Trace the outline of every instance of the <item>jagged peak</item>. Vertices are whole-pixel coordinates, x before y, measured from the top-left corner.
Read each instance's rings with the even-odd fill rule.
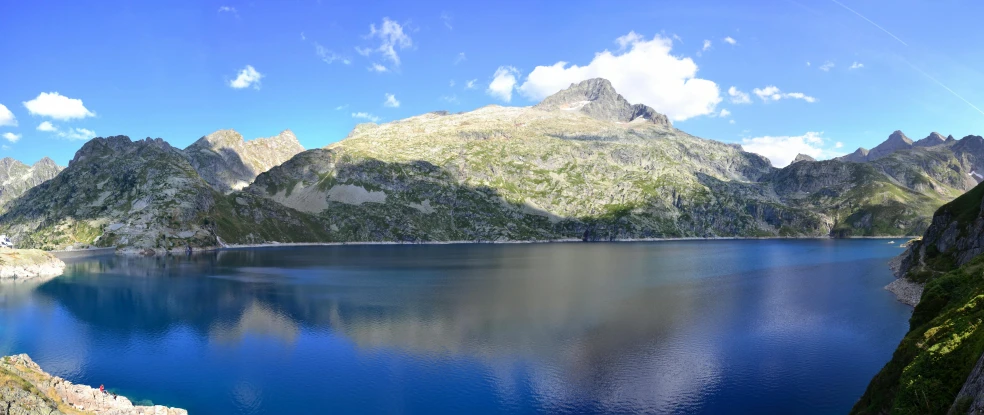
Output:
[[[937,132],[932,132],[926,137],[915,142],[914,145],[921,147],[929,147],[941,144],[948,142],[948,139],[941,134]]]
[[[123,135],[118,136],[100,137],[93,138],[85,143],[76,153],[74,157],[69,163],[70,165],[90,155],[98,152],[109,151],[115,153],[122,153],[131,148],[146,148],[147,146],[154,147],[164,150],[173,150],[173,147],[167,142],[161,138],[152,138],[148,137],[142,140],[131,141],[130,137]]]
[[[642,118],[654,124],[671,127],[672,125],[666,116],[643,104],[631,104],[616,91],[609,80],[602,78],[593,78],[577,83],[573,83],[567,88],[547,97],[533,108],[551,111],[576,111],[584,113],[594,118],[610,121],[623,122],[630,122]]]
[[[36,162],[32,165],[31,166],[32,168],[37,167],[53,167],[57,168],[59,167],[55,161],[50,158],[46,156]]]
[[[886,141],[881,144],[893,142],[898,142],[907,144],[911,144],[914,142],[910,138],[905,135],[901,130],[896,130],[890,135]]]

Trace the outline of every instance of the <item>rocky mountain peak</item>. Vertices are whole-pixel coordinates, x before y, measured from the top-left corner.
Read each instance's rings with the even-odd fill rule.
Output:
[[[40,168],[38,167],[47,168],[58,168],[57,164],[50,157],[44,157],[31,166],[33,168]]]
[[[201,138],[186,148],[182,152],[202,178],[214,188],[224,193],[243,188],[253,181],[257,175],[288,160],[304,150],[292,131],[287,128],[275,136],[245,141],[242,135],[234,130],[228,129],[214,132]]]
[[[802,161],[814,162],[817,160],[816,159],[810,156],[805,154],[800,153],[796,155],[797,156],[793,159],[792,163],[796,163]]]
[[[602,78],[594,78],[577,83],[546,98],[533,108],[551,111],[579,111],[597,119],[619,122],[630,122],[643,119],[651,123],[668,127],[672,126],[670,122],[666,116],[643,104],[631,104],[615,90],[609,80]]]
[[[932,132],[926,137],[913,143],[914,146],[921,147],[929,147],[945,143],[949,140],[941,134],[937,132]]]
[[[869,161],[876,160],[891,154],[897,151],[907,149],[913,147],[913,141],[902,132],[896,129],[884,142],[873,148],[868,154],[867,159]]]

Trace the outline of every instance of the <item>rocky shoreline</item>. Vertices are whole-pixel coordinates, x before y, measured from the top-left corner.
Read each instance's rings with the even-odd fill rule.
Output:
[[[0,358],[0,411],[5,414],[42,415],[73,414],[124,415],[188,415],[186,410],[161,406],[136,406],[127,398],[115,395],[84,385],[76,385],[63,379],[47,374],[26,354]]]
[[[898,278],[883,288],[893,293],[899,301],[910,306],[915,307],[921,299],[924,288],[923,284],[916,283],[904,278]]]
[[[63,273],[66,264],[50,253],[41,250],[33,249],[0,249],[0,281],[52,277],[60,275]]]

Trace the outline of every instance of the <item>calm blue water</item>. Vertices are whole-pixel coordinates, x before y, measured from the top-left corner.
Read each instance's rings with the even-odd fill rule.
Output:
[[[133,399],[186,408],[193,414],[442,413],[845,413],[904,336],[911,310],[881,288],[893,279],[884,263],[902,250],[884,240],[761,240],[588,244],[315,247],[227,251],[185,258],[105,258],[71,261],[64,276],[41,283],[0,286],[0,354],[28,353],[46,370],[76,382],[105,386]]]

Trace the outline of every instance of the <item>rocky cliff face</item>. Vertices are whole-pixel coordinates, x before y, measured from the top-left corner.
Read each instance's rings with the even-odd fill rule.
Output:
[[[24,194],[27,190],[44,182],[56,176],[63,168],[59,166],[52,160],[46,157],[29,166],[17,160],[7,157],[0,160],[0,209],[12,200]]]
[[[609,81],[601,78],[594,78],[572,85],[568,88],[546,98],[533,108],[549,111],[575,111],[583,113],[600,120],[618,122],[643,121],[669,128],[671,124],[666,116],[658,113],[650,107],[640,104],[633,105],[617,93]]]
[[[221,192],[227,194],[235,190],[240,190],[250,184],[257,175],[283,163],[304,150],[291,130],[286,130],[273,137],[245,141],[240,133],[232,130],[221,130],[203,137],[183,150],[190,163],[205,181]]]
[[[12,236],[18,247],[53,249],[72,247],[97,246],[156,251],[217,246],[223,242],[246,243],[276,238],[285,240],[325,238],[323,227],[309,222],[308,216],[264,199],[244,194],[226,196],[215,190],[198,174],[184,153],[160,139],[132,140],[124,136],[91,139],[78,151],[68,167],[53,179],[33,188],[10,204],[6,213],[0,216],[0,230]]]
[[[161,406],[136,406],[127,398],[100,391],[89,386],[77,385],[46,373],[27,355],[0,357],[0,414],[8,415],[87,415],[91,414],[110,415],[188,415],[186,410]]]
[[[901,284],[925,284],[910,321],[910,329],[889,362],[872,381],[864,395],[854,407],[853,413],[864,414],[889,413],[978,413],[984,406],[984,378],[984,331],[978,329],[984,318],[984,282],[980,279],[984,270],[984,221],[984,183],[937,209],[921,240],[912,241],[908,249],[894,262]]]

